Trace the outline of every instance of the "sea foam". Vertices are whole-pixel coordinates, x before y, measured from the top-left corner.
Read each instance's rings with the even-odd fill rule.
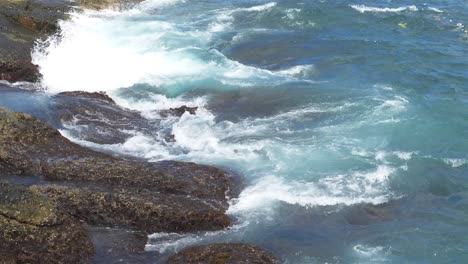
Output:
[[[382,7],[384,8],[378,7],[374,7],[363,5],[351,5],[349,6],[361,13],[370,12],[381,12],[385,13],[386,12],[393,12],[412,11],[418,11],[418,8],[414,5],[399,7],[394,8],[388,7]]]
[[[120,12],[111,10],[75,12],[70,14],[70,19],[58,23],[61,29],[60,33],[37,45],[32,54],[33,62],[38,65],[42,76],[42,86],[51,93],[79,90],[92,92],[97,91],[110,91],[139,84],[148,84],[156,87],[194,83],[205,81],[209,83],[218,82],[226,85],[251,84],[265,84],[277,80],[287,81],[288,77],[267,70],[245,65],[227,58],[220,51],[210,48],[211,34],[225,30],[223,23],[229,23],[229,14],[215,14],[207,31],[182,27],[176,22],[160,21],[145,13],[146,8],[136,7],[134,9]],[[230,12],[259,12],[272,7],[276,4],[269,4],[247,8],[240,8]]]

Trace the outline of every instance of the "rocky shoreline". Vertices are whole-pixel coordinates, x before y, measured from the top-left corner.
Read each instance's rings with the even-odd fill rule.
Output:
[[[103,227],[132,231],[132,242],[127,243],[128,235],[107,250],[118,256],[143,253],[147,234],[158,232],[188,232],[221,230],[231,225],[232,221],[226,213],[229,198],[238,195],[239,179],[233,174],[214,167],[185,162],[167,161],[151,163],[131,158],[118,157],[80,146],[63,137],[57,129],[30,115],[0,107],[0,263],[84,263],[92,261],[96,250],[96,241],[92,240],[97,233],[88,231]],[[99,9],[112,4],[125,5],[132,1],[99,0],[82,0],[72,5],[71,2],[56,0],[9,0],[0,2],[0,80],[11,82],[27,81],[34,82],[41,78],[37,67],[31,63],[31,50],[36,40],[57,32],[57,19],[65,19],[67,11],[80,6]],[[97,114],[135,126],[144,126],[145,121],[138,113],[120,108],[108,95],[97,93],[73,92],[56,95],[63,103],[56,106],[57,122],[66,122],[78,115],[82,116]],[[221,244],[188,249],[171,258],[168,263],[278,263],[277,259],[260,248],[242,244]],[[80,121],[107,132],[110,137],[91,133],[84,133],[91,142],[112,144],[124,141],[126,136],[118,132],[117,125],[97,121],[93,118],[85,118]],[[181,115],[185,112],[196,115],[196,108],[182,106],[162,112],[162,116]],[[26,178],[36,179],[27,184],[7,178]]]

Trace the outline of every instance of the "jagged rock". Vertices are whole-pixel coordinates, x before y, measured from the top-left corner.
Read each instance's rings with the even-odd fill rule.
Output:
[[[6,183],[0,183],[0,262],[13,263],[77,263],[85,261],[91,257],[94,251],[91,241],[88,237],[85,229],[75,220],[60,211],[56,208],[54,203],[42,196],[35,194],[24,187],[11,185]]]
[[[249,263],[264,264],[280,263],[279,260],[270,253],[258,247],[246,244],[212,244],[214,245],[197,246],[186,249],[170,257],[167,264],[229,264],[245,264]]]
[[[187,231],[220,229],[229,225],[231,220],[224,214],[228,206],[226,195],[233,195],[233,176],[217,168],[191,163],[168,161],[153,163],[118,158],[82,147],[71,142],[62,136],[57,130],[27,114],[14,112],[0,107],[0,169],[17,175],[36,176],[48,181],[72,184],[82,187],[90,187],[87,193],[85,188],[81,194],[79,190],[58,189],[50,187],[43,191],[72,213],[92,223],[132,226],[148,231]],[[95,213],[104,219],[93,218],[90,213]],[[145,217],[144,212],[153,214]]]

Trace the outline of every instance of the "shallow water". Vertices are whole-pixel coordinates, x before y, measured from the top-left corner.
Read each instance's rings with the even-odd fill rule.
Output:
[[[124,144],[98,145],[72,136],[73,124],[68,124],[60,132],[81,144],[150,160],[175,159],[232,168],[245,176],[246,186],[239,198],[232,201],[229,213],[237,222],[233,228],[218,232],[182,235],[170,234],[153,234],[148,241],[147,250],[168,254],[190,245],[222,241],[240,241],[254,243],[268,248],[290,263],[463,263],[468,261],[468,86],[468,35],[467,31],[468,7],[465,1],[264,1],[244,0],[230,1],[150,0],[127,10],[88,11],[72,14],[71,19],[61,23],[62,34],[38,45],[32,56],[43,74],[41,87],[48,94],[71,90],[106,91],[122,106],[140,111],[150,120],[160,120],[157,110],[184,105],[199,107],[197,113],[159,122],[153,131],[138,129],[126,132],[133,136]],[[0,97],[0,104],[39,115],[46,120],[50,97],[46,94],[13,93]],[[167,130],[174,135],[176,142],[165,142]]]

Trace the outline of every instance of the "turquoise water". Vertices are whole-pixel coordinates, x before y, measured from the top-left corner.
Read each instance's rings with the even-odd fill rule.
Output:
[[[43,75],[42,88],[48,93],[73,90],[106,91],[122,106],[140,111],[151,121],[160,120],[157,110],[183,105],[198,106],[197,114],[160,121],[152,133],[138,128],[127,132],[132,137],[123,144],[99,145],[71,136],[68,130],[79,129],[73,124],[67,124],[61,132],[80,144],[145,158],[151,161],[166,159],[186,160],[233,169],[244,176],[246,186],[238,199],[233,199],[229,213],[237,223],[230,230],[196,234],[155,234],[151,235],[146,249],[168,254],[187,246],[222,241],[254,243],[270,249],[289,263],[464,263],[468,260],[468,31],[468,5],[466,1],[252,1],[200,1],[154,0],[144,2],[126,11],[111,10],[74,13],[70,20],[61,23],[62,34],[38,46],[32,54]],[[20,108],[23,102],[0,99],[0,104]],[[173,133],[177,142],[166,142],[162,131]],[[45,105],[43,96],[31,100]],[[24,111],[37,111],[31,103]]]

